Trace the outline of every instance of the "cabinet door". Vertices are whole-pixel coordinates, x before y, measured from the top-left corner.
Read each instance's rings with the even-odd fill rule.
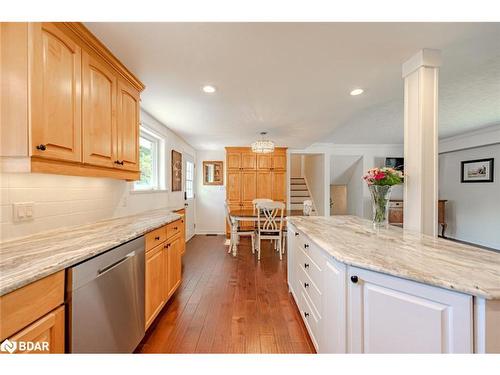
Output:
[[[285,202],[286,200],[286,173],[284,172],[279,172],[273,171],[272,174],[272,199],[276,201],[280,201]]]
[[[332,259],[327,259],[323,268],[324,272],[324,284],[323,303],[322,336],[320,339],[320,352],[325,353],[347,353],[347,342],[346,329],[347,325],[346,304],[346,266]]]
[[[227,185],[226,189],[227,189],[226,195],[228,203],[240,203],[241,197],[241,172],[237,171],[229,171],[228,169],[227,176]]]
[[[257,173],[256,194],[256,198],[263,198],[272,199],[272,172],[270,171],[261,171]]]
[[[22,350],[22,348],[17,347],[16,353],[28,353],[47,354],[51,353],[58,354],[63,354],[65,345],[65,333],[64,335],[65,319],[64,306],[59,307],[33,323],[9,339],[10,341],[23,342],[29,342],[36,343],[35,350]]]
[[[226,158],[227,162],[227,169],[235,169],[239,170],[241,167],[241,153],[237,152],[227,152]]]
[[[115,116],[116,112],[117,79],[111,70],[103,63],[91,55],[84,53],[83,56],[83,162],[86,163],[106,167],[112,167],[116,165],[116,120]]]
[[[471,353],[473,349],[472,297],[467,295],[354,267],[350,267],[348,272],[349,294],[348,310],[350,315],[349,332],[350,351],[356,353]],[[357,283],[352,282],[353,275],[357,277]]]
[[[140,119],[139,108],[139,93],[133,87],[121,80],[118,80],[117,111],[117,148],[118,160],[122,163],[119,168],[134,171],[139,171],[139,123]]]
[[[241,156],[241,168],[244,170],[255,170],[257,161],[256,160],[256,154],[252,152],[247,152],[249,153],[242,153]]]
[[[33,40],[33,55],[31,85],[31,103],[32,155],[46,158],[77,162],[82,161],[81,149],[81,48],[67,35],[52,23],[39,23],[31,25]]]
[[[150,325],[161,309],[164,301],[164,292],[166,281],[165,277],[164,258],[164,244],[160,244],[153,249],[146,253],[145,278],[145,315],[146,329]]]
[[[181,240],[180,236],[176,236],[174,239],[170,240],[167,246],[166,252],[168,256],[167,286],[167,292],[165,296],[167,300],[176,290],[180,284],[181,280]]]
[[[241,201],[243,205],[252,205],[252,201],[256,198],[256,172],[241,172]]]
[[[272,156],[268,154],[258,154],[257,157],[257,169],[260,170],[270,170],[272,167]]]
[[[274,154],[272,157],[272,168],[275,170],[286,170],[286,154]]]

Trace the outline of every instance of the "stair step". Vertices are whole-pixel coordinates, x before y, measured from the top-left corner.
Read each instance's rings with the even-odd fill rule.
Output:
[[[302,191],[291,191],[290,196],[292,197],[290,198],[299,197],[305,197],[309,198],[310,196],[308,191],[306,190]]]
[[[292,184],[291,186],[291,190],[307,190],[307,186],[304,184]]]
[[[304,196],[302,197],[291,197],[291,202],[292,204],[295,203],[303,204],[304,201],[310,199],[308,196]]]

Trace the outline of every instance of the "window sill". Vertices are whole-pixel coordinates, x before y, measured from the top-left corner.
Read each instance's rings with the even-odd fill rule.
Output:
[[[165,193],[170,191],[167,189],[152,189],[136,190],[132,189],[131,191],[130,189],[130,194],[148,194],[161,193]]]

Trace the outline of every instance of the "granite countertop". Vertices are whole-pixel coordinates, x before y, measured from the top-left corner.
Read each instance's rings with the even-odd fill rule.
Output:
[[[500,299],[500,252],[486,250],[439,238],[433,237],[391,226],[387,229],[374,230],[370,221],[353,216],[313,217],[290,217],[289,222],[341,263],[396,276],[488,299]]]
[[[62,228],[0,243],[0,296],[8,293],[51,274],[74,265],[129,241],[166,224],[179,219],[181,215],[173,213],[176,208],[166,208],[162,209],[149,211],[134,215],[105,220],[90,224]]]

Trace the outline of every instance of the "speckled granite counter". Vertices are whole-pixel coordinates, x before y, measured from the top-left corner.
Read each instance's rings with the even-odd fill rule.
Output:
[[[0,296],[61,270],[69,267],[113,248],[173,221],[178,220],[181,216],[172,212],[175,208],[149,211],[139,214],[96,222],[91,224],[62,228],[0,243]]]
[[[500,299],[500,252],[485,250],[442,239],[432,237],[394,227],[376,232],[373,228],[371,222],[354,216],[335,216],[331,217],[290,217],[289,222],[306,235],[313,242],[340,262],[345,264],[380,272],[481,297],[488,299]]]

